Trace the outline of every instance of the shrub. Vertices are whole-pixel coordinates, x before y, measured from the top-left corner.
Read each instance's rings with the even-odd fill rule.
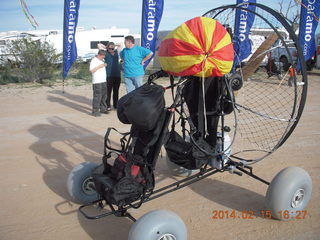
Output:
[[[51,79],[53,75],[56,70],[56,65],[61,57],[61,55],[56,53],[56,50],[49,43],[39,40],[33,40],[29,37],[11,41],[6,47],[5,51],[7,55],[6,59],[3,60],[3,64],[2,68],[6,70],[5,74],[1,75],[2,81],[11,79],[15,79],[15,82],[24,82],[34,82],[43,83],[43,79]]]
[[[81,79],[87,81],[91,81],[91,73],[89,70],[89,63],[81,61],[83,60],[79,58],[76,62],[73,63],[73,65],[70,70],[67,78],[72,78]]]

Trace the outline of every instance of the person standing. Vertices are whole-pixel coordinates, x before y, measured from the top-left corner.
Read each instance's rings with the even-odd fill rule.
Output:
[[[121,79],[120,70],[119,57],[118,50],[120,46],[121,45],[117,44],[118,49],[115,49],[115,45],[116,46],[114,42],[109,42],[107,46],[107,52],[105,57],[105,61],[107,64],[106,70],[107,74],[107,98],[106,102],[107,106],[107,110],[110,111],[111,109],[111,103],[110,105],[111,97],[111,93],[113,96],[113,105],[115,109],[117,108],[117,104],[119,96],[119,90]]]
[[[125,47],[120,53],[121,60],[124,62],[124,80],[126,87],[128,93],[142,85],[144,76],[144,68],[143,66],[145,62],[153,56],[153,52],[148,49],[135,45],[134,37],[129,35],[125,37]]]
[[[92,115],[98,117],[96,116],[100,116],[100,113],[107,113],[107,107],[106,102],[107,94],[106,77],[107,77],[105,68],[107,65],[104,61],[105,56],[106,54],[104,50],[99,50],[97,56],[95,57],[91,60],[89,69],[92,74],[93,94],[92,111]]]

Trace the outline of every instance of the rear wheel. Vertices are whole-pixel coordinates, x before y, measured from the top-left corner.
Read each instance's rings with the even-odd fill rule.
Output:
[[[74,202],[82,204],[85,204],[98,200],[98,195],[94,187],[94,183],[92,178],[91,175],[92,170],[98,166],[96,163],[90,162],[85,162],[73,168],[68,177],[67,184],[68,191]]]

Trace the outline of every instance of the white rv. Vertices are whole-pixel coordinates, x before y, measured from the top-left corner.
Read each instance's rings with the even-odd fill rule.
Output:
[[[78,57],[86,61],[90,59],[97,54],[97,43],[101,43],[105,45],[111,41],[117,43],[123,43],[125,36],[129,35],[129,29],[112,28],[108,29],[99,29],[85,30],[78,27],[76,34],[76,41]],[[57,31],[55,32],[51,31],[51,34],[48,35],[45,40],[53,45],[57,49],[58,53],[63,53],[63,35],[62,31]]]
[[[110,41],[117,43],[124,43],[124,37],[130,34],[128,29],[124,28],[117,28],[114,27],[106,29],[96,29],[86,30],[82,28],[77,28],[76,37],[76,41],[78,57],[84,61],[88,61],[98,53],[97,44],[100,43],[106,44]],[[28,36],[35,40],[40,40],[45,41],[53,45],[59,54],[63,52],[63,30],[34,30],[36,31],[18,32],[16,31],[12,32],[8,32],[0,33],[0,55],[4,56],[6,53],[4,52],[5,47],[8,43],[8,41],[14,40]],[[136,34],[131,34],[135,37],[137,45],[140,45],[140,35]]]

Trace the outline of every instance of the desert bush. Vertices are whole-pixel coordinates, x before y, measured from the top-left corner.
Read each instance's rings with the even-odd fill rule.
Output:
[[[34,40],[28,37],[10,41],[7,46],[5,51],[7,55],[6,59],[2,60],[2,68],[6,70],[1,74],[0,79],[4,82],[12,80],[15,80],[11,82],[34,82],[43,83],[43,79],[51,79],[54,75],[57,70],[57,64],[62,55],[56,53],[56,51],[53,46],[46,42],[39,40]]]
[[[87,81],[91,81],[91,73],[89,70],[89,63],[87,62],[82,61],[82,60],[80,57],[72,66],[68,74],[67,80],[69,78],[81,79]]]
[[[0,85],[3,85],[11,83],[19,83],[19,78],[18,78],[15,76],[10,75],[10,69],[7,68],[9,67],[4,66],[0,66]]]

